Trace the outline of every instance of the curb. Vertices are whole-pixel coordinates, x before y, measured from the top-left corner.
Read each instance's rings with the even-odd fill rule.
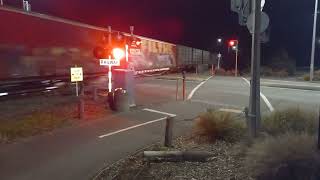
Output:
[[[316,91],[320,91],[320,86],[312,86],[302,85],[286,84],[271,83],[261,82],[261,86],[270,87],[285,88],[290,89],[307,90]]]

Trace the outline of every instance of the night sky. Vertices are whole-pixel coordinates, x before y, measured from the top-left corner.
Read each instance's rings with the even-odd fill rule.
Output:
[[[107,27],[110,24],[114,29],[129,32],[129,25],[134,25],[136,34],[161,40],[209,50],[213,49],[217,37],[222,37],[225,39],[240,38],[241,47],[243,52],[242,55],[246,60],[250,54],[251,39],[247,29],[238,25],[238,18],[236,13],[231,12],[230,7],[230,0],[133,0],[40,0],[42,1],[31,0],[32,10],[38,12],[75,20],[94,25]],[[265,11],[270,17],[271,21],[270,36],[271,39],[269,43],[263,45],[263,61],[268,61],[268,58],[282,49],[286,49],[290,57],[296,60],[299,66],[308,66],[310,62],[310,58],[314,5],[314,0],[266,0]],[[23,1],[13,0],[3,0],[6,4],[10,3],[16,6]],[[318,57],[315,64],[320,64]]]

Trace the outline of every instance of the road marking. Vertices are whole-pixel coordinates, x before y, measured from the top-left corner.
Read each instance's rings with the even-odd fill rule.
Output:
[[[243,111],[235,109],[226,109],[223,108],[219,109],[219,111],[228,112],[240,114],[244,113],[243,112]]]
[[[6,93],[0,93],[0,96],[7,96],[8,95],[7,91]]]
[[[211,78],[213,77],[211,75],[210,77],[206,79],[206,80],[202,82],[193,89],[189,95],[187,99],[190,100],[198,89],[204,84]]]
[[[208,102],[210,101],[199,100],[195,99],[192,99],[191,102],[200,103],[208,105],[217,106],[225,107],[226,109],[226,107],[231,108],[240,108],[237,106],[231,105],[229,104],[219,103],[212,101]]]
[[[152,112],[160,114],[167,115],[171,117],[175,117],[178,115],[174,114],[173,114],[165,112],[155,110],[146,108],[142,110],[150,112]]]
[[[111,136],[118,134],[122,132],[129,131],[129,130],[144,126],[154,123],[166,120],[168,118],[166,117],[158,119],[155,120],[140,124],[133,126],[123,129],[117,131],[102,135],[98,136],[99,138],[103,138]]]
[[[265,95],[261,92],[260,91],[260,95],[262,99],[263,99],[265,103],[268,107],[271,112],[275,111],[274,110],[274,108],[270,102]],[[247,83],[249,86],[250,88],[251,84],[250,83],[246,78],[242,77],[242,78],[246,83],[247,81]]]

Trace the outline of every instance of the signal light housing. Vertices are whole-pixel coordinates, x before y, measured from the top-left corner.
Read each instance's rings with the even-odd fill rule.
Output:
[[[228,44],[230,46],[228,47],[238,46],[238,40],[230,40]]]

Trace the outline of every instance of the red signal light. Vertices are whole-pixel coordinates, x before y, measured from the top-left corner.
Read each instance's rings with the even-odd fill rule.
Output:
[[[229,46],[232,47],[232,46],[236,46],[236,42],[238,41],[235,40],[230,40],[229,42]]]
[[[136,45],[139,46],[141,45],[141,41],[136,41]]]
[[[124,58],[125,54],[125,51],[123,49],[119,48],[115,48],[112,50],[112,54],[115,59],[119,60],[123,58]]]

